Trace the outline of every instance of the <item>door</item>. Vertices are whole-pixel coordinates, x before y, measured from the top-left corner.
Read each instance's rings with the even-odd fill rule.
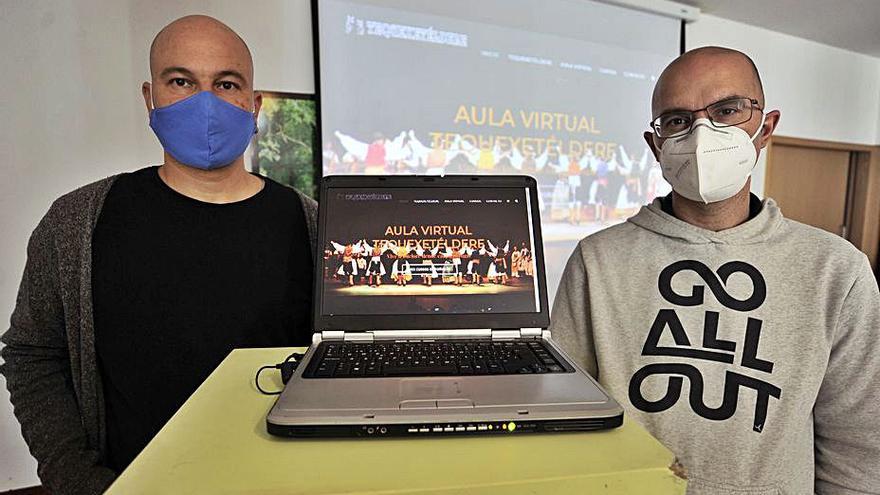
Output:
[[[873,146],[777,136],[773,136],[767,150],[764,195],[777,201],[784,216],[825,230],[845,238],[867,254],[872,266],[876,267],[880,240],[880,146]]]
[[[847,150],[819,148],[777,143],[773,143],[771,148],[765,183],[765,195],[776,201],[785,217],[820,228],[838,235],[846,236],[846,211],[851,152]]]

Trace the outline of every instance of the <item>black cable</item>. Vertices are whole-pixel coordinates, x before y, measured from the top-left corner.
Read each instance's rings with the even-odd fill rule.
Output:
[[[259,377],[261,372],[266,369],[273,369],[277,367],[277,365],[267,365],[261,367],[257,372],[255,379],[255,383],[256,387],[262,394],[267,395],[276,395],[280,394],[283,390],[273,391],[267,391],[262,388],[259,383]]]
[[[260,374],[267,369],[279,369],[281,372],[282,383],[286,385],[297,368],[299,363],[304,354],[295,352],[291,354],[283,361],[274,365],[265,365],[259,368],[255,377],[255,386],[263,395],[276,395],[281,394],[283,390],[273,391],[264,390],[259,383]]]

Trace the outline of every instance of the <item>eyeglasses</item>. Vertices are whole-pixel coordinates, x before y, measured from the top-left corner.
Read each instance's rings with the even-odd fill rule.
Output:
[[[722,100],[711,104],[706,107],[692,111],[675,111],[664,113],[653,120],[650,124],[657,138],[672,138],[686,135],[690,133],[696,119],[695,114],[705,110],[712,125],[718,128],[728,127],[738,125],[751,120],[753,109],[761,110],[756,99],[742,97]]]

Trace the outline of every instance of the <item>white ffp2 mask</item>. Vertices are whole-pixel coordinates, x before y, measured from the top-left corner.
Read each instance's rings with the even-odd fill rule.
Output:
[[[754,135],[750,136],[743,129],[734,126],[717,129],[708,119],[703,118],[695,120],[691,133],[685,136],[667,139],[661,147],[660,162],[663,176],[676,192],[686,198],[708,204],[729,199],[742,189],[756,164],[757,154],[753,141],[762,130],[765,118],[762,114],[761,124]]]

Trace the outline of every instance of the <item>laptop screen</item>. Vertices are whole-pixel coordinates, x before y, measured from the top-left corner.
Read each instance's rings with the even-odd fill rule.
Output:
[[[533,195],[523,181],[465,187],[446,184],[438,177],[436,183],[423,185],[351,187],[347,184],[325,189],[321,198],[323,254],[320,273],[319,317],[350,315],[489,315],[541,313],[543,277],[538,271],[544,263],[536,263],[535,245],[539,223]]]

